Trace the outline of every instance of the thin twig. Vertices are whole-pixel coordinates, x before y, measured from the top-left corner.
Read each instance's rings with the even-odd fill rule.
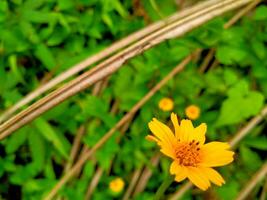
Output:
[[[74,80],[33,104],[0,126],[0,141],[19,128],[23,126],[53,107],[74,95],[82,91],[91,85],[118,70],[129,59],[140,54],[146,50],[166,40],[178,37],[217,16],[241,6],[253,0],[225,0],[191,15],[177,22],[167,26],[159,31],[150,35],[145,39],[128,48],[114,56],[108,59],[91,70],[81,75]]]
[[[126,191],[123,196],[122,200],[128,200],[138,180],[138,178],[139,178],[142,171],[142,167],[139,168],[134,171],[136,172],[134,172],[129,185]]]
[[[85,196],[85,200],[89,200],[91,197],[93,193],[93,192],[97,185],[104,171],[101,167],[98,167],[91,182],[90,183],[90,184],[87,191]]]
[[[79,151],[79,150],[81,143],[81,139],[85,132],[85,126],[83,125],[81,125],[77,132],[76,136],[75,136],[71,151],[69,159],[66,165],[65,164],[64,172],[67,172],[71,167]]]
[[[114,134],[116,130],[122,126],[132,115],[132,113],[134,113],[142,107],[158,90],[170,80],[173,76],[179,72],[190,62],[191,58],[191,56],[189,56],[186,58],[176,67],[162,80],[153,88],[136,104],[134,106],[120,121],[101,138],[90,150],[86,151],[86,152],[68,172],[63,176],[46,197],[45,200],[48,200],[53,198],[61,187],[74,175],[76,174],[76,171],[80,169],[84,164],[95,152],[97,150]]]
[[[199,68],[199,72],[202,73],[204,73],[212,59],[215,53],[215,49],[213,48],[209,50],[208,54],[207,54]]]
[[[234,24],[242,17],[247,14],[247,13],[258,5],[262,0],[255,0],[247,6],[231,18],[228,22],[224,24],[224,28],[227,29],[229,28]]]
[[[267,189],[267,177],[266,175],[265,180],[262,191],[260,196],[260,200],[266,200],[267,195],[266,197]]]
[[[186,9],[178,13],[177,13],[165,20],[165,19],[153,24],[122,39],[108,47],[102,51],[94,55],[87,58],[56,77],[44,85],[41,86],[34,91],[30,93],[0,116],[0,123],[7,119],[10,116],[22,107],[32,101],[36,98],[52,88],[66,80],[72,76],[80,72],[86,68],[86,67],[91,65],[111,55],[117,51],[124,48],[134,42],[137,41],[163,27],[167,24],[170,24],[182,18],[217,2],[219,0],[212,0],[197,5],[189,9]]]
[[[143,192],[146,186],[148,181],[152,175],[152,170],[148,167],[146,166],[143,171],[137,184],[136,185],[135,189],[133,193],[133,196],[137,195],[139,193]],[[150,162],[151,164],[151,166],[155,167],[157,166],[159,162],[160,154],[155,154],[157,155],[153,156]]]
[[[169,200],[178,200],[182,198],[185,193],[186,192],[193,186],[191,182],[187,182],[183,184],[177,192],[168,199]]]
[[[265,105],[265,106],[260,113],[260,114],[251,119],[243,128],[238,131],[235,135],[229,142],[230,145],[233,149],[237,144],[239,142],[257,125],[266,117],[267,113],[267,105]]]
[[[250,193],[252,190],[257,184],[258,183],[266,177],[267,173],[267,163],[266,161],[263,165],[249,181],[245,186],[239,193],[236,199],[237,200],[242,200],[246,199],[246,198]]]
[[[92,179],[92,180],[89,185],[88,188],[85,199],[90,199],[91,196],[94,190],[97,186],[100,179],[102,175],[104,170],[99,166],[97,170],[97,171]],[[118,110],[119,106],[118,108],[118,102],[119,101],[115,100],[111,108],[110,113],[114,115]],[[122,128],[130,122],[132,118],[131,117],[127,123],[125,123],[125,124]],[[120,131],[121,133],[125,133],[123,132],[126,131],[126,129]],[[84,152],[80,155],[83,156],[83,153],[86,153],[86,151],[82,151]],[[110,163],[110,166],[112,166],[112,162],[113,158]],[[86,145],[84,146],[88,149]]]

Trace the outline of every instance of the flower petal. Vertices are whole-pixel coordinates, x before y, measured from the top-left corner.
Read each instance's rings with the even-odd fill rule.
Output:
[[[161,150],[160,151],[167,156],[173,159],[175,159],[175,156],[172,148],[169,148],[165,145],[161,145]]]
[[[175,176],[175,181],[180,182],[184,180],[188,175],[187,168],[183,166],[179,165],[180,164],[176,161],[173,161],[170,167],[170,174],[176,175]]]
[[[207,129],[207,125],[204,123],[200,124],[198,127],[197,126],[194,130],[192,134],[190,134],[189,140],[191,141],[193,140],[198,141],[200,145],[203,145],[205,142],[205,136]]]
[[[213,167],[222,166],[231,163],[233,160],[234,151],[226,150],[230,148],[230,147],[228,143],[218,142],[211,142],[202,146],[201,151],[200,149],[201,157],[201,163],[198,164],[201,166],[209,167]]]
[[[176,140],[174,135],[168,126],[167,126],[159,121],[155,118],[152,119],[154,120],[148,123],[149,127],[153,134],[157,137],[163,142],[166,144],[170,145],[171,147],[175,144]]]
[[[175,137],[178,139],[180,139],[179,130],[180,132],[178,120],[177,118],[177,115],[173,113],[171,113],[171,120],[173,124],[175,131]]]
[[[225,183],[225,182],[222,176],[215,170],[211,168],[203,168],[205,167],[201,168],[201,169],[205,174],[210,181],[219,186],[223,186],[221,185]]]
[[[202,170],[196,167],[188,167],[188,177],[191,182],[195,185],[202,190],[206,190],[210,187],[210,183],[208,179],[205,175]]]
[[[194,128],[192,124],[191,120],[182,120],[180,126],[180,133],[179,131],[180,136],[180,140],[181,142],[188,141],[189,141],[190,135],[193,134]]]
[[[145,139],[149,141],[156,142],[159,146],[160,144],[160,140],[155,137],[151,135],[148,135],[144,138],[147,138]]]

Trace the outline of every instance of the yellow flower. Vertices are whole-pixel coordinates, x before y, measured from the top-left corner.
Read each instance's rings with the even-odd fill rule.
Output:
[[[117,193],[121,192],[123,189],[125,184],[122,178],[116,178],[114,179],[109,183],[109,187],[112,192]]]
[[[173,110],[174,104],[173,100],[170,98],[163,98],[160,100],[158,105],[161,110],[165,111],[169,111]]]
[[[200,108],[198,106],[194,105],[189,105],[191,106],[186,107],[185,112],[186,116],[190,119],[193,120],[197,119],[200,115]]]
[[[179,182],[187,178],[200,189],[205,190],[209,188],[211,182],[219,186],[225,183],[225,182],[221,175],[215,170],[211,168],[225,165],[231,163],[233,159],[234,152],[229,150],[230,147],[228,143],[214,141],[209,143],[205,144],[205,135],[207,127],[205,123],[200,124],[198,127],[194,128],[192,124],[191,120],[182,120],[179,125],[176,114],[172,113],[171,118],[175,131],[174,135],[169,127],[154,118],[148,125],[154,136],[148,134],[147,139],[155,141],[159,145],[161,149],[160,151],[167,156],[173,159],[170,169],[170,173],[175,176],[175,180]]]

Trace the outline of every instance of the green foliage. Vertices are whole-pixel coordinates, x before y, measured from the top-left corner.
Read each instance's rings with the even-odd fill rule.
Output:
[[[257,114],[258,114],[262,107],[264,102],[264,97],[260,92],[254,91],[250,91],[248,87],[248,83],[245,80],[241,80],[235,84],[229,89],[227,94],[228,98],[223,102],[221,109],[220,114],[216,123],[218,127],[219,126],[233,124],[240,122],[248,118]]]
[[[131,181],[135,171],[147,167],[151,170],[152,174],[143,192],[136,195],[133,199],[140,200],[153,199],[155,192],[169,171],[170,159],[162,157],[156,167],[152,166],[151,159],[159,151],[154,143],[145,140],[145,136],[150,133],[147,124],[154,116],[168,124],[170,113],[159,110],[158,103],[164,96],[174,100],[174,111],[181,118],[186,118],[185,108],[193,103],[201,108],[201,116],[192,123],[196,126],[203,122],[208,124],[207,141],[213,140],[226,141],[234,136],[238,130],[252,118],[258,115],[266,102],[267,92],[267,6],[263,3],[227,30],[223,26],[232,14],[214,19],[182,37],[165,42],[128,61],[119,71],[107,78],[106,87],[97,95],[92,95],[92,87],[62,103],[0,142],[0,176],[1,182],[0,199],[17,199],[13,195],[18,194],[20,199],[43,199],[64,174],[67,163],[72,162],[70,158],[71,148],[82,124],[85,128],[77,157],[73,160],[75,164],[85,148],[94,148],[97,143],[121,118],[181,61],[197,49],[202,49],[202,53],[181,72],[173,78],[152,97],[134,116],[128,127],[123,126],[87,161],[81,172],[60,190],[59,196],[66,199],[84,199],[89,184],[95,176],[97,169],[102,168],[103,172],[92,195],[92,199],[121,199]],[[174,13],[179,6],[175,0],[162,1],[158,0],[141,1],[123,0],[48,0],[0,0],[0,114],[13,105],[27,94],[74,65],[133,32]],[[256,127],[237,145],[235,163],[222,169],[226,184],[221,187],[215,187],[214,195],[222,199],[235,199],[240,190],[251,177],[263,164],[267,148],[266,120]],[[108,190],[109,182],[115,177],[121,177],[125,182],[125,190],[116,197]],[[210,49],[214,49],[215,55],[203,73],[198,70]],[[199,192],[187,192],[183,198],[188,200],[206,198]],[[181,185],[175,183],[166,191],[167,195],[176,191]],[[250,198],[258,199],[255,191]]]

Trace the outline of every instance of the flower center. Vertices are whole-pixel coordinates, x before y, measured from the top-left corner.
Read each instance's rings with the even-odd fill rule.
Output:
[[[180,165],[187,166],[195,166],[200,162],[199,151],[200,150],[199,146],[199,142],[197,142],[194,140],[190,141],[192,142],[188,142],[180,143],[175,150],[175,154],[180,164]]]

